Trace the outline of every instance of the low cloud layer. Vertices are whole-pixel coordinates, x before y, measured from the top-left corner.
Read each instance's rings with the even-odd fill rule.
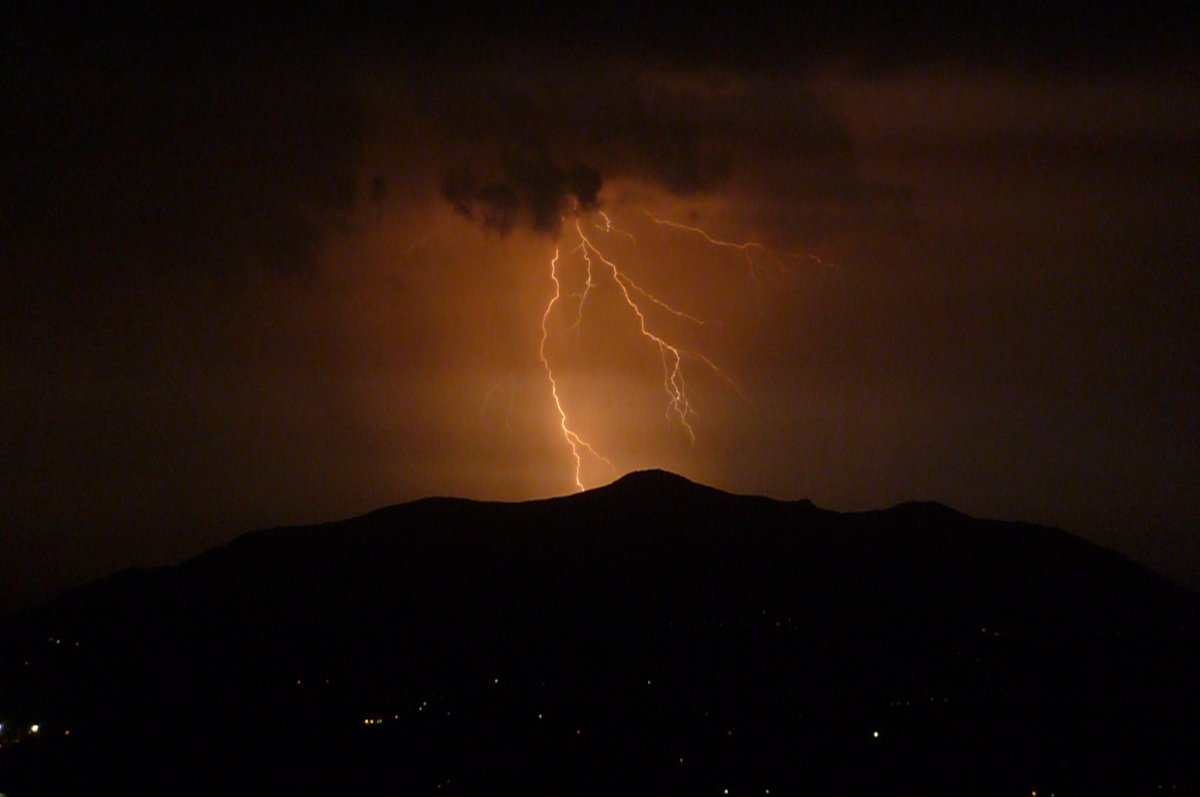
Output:
[[[584,209],[596,206],[602,186],[618,180],[634,182],[667,197],[686,198],[719,193],[737,197],[748,209],[800,204],[826,223],[862,212],[897,194],[893,187],[872,185],[861,178],[846,123],[801,80],[716,70],[638,69],[602,60],[564,65],[526,67],[519,73],[504,65],[467,69],[426,82],[411,82],[412,97],[408,112],[425,121],[428,136],[438,142],[425,148],[440,165],[438,179],[441,196],[463,215],[501,233],[524,226],[540,233],[556,234],[562,214],[576,203]]]
[[[563,213],[573,209],[588,210],[597,207],[602,181],[599,171],[579,163],[564,169],[546,156],[542,149],[531,149],[524,152],[507,154],[501,176],[496,180],[483,178],[465,170],[451,169],[442,174],[441,192],[458,212],[504,234],[509,232],[520,223],[528,223],[535,232],[557,234]]]

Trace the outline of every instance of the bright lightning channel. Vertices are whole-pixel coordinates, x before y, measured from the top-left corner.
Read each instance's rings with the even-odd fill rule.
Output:
[[[575,461],[574,480],[580,493],[585,489],[581,478],[582,460],[580,449],[584,450],[597,459],[605,463],[611,468],[615,469],[610,460],[597,452],[592,446],[569,427],[567,416],[558,393],[558,387],[552,368],[546,355],[546,345],[549,335],[548,320],[553,309],[561,297],[561,284],[559,280],[557,270],[559,258],[559,250],[557,246],[551,264],[550,276],[554,284],[554,294],[546,306],[542,319],[542,336],[539,350],[539,354],[550,383],[552,396],[559,415],[561,432],[571,449]]]

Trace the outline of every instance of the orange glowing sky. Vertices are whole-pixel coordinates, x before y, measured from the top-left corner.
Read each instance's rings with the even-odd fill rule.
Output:
[[[635,468],[660,467],[730,490],[801,499],[844,511],[930,498],[974,514],[1061,524],[1200,586],[1200,325],[1200,171],[1200,110],[1192,42],[1179,21],[1118,17],[1044,19],[1018,3],[1012,20],[885,21],[846,12],[791,27],[760,15],[670,27],[657,18],[567,20],[554,36],[505,18],[464,33],[457,20],[250,19],[197,34],[187,21],[26,17],[6,27],[3,107],[16,109],[0,142],[7,205],[0,234],[2,492],[0,560],[15,603],[126,564],[169,561],[258,526],[336,518],[432,493],[517,501],[575,490],[577,467],[541,354],[550,365],[569,430],[612,464],[581,450],[578,482],[593,487]],[[673,381],[677,349],[687,386]]]

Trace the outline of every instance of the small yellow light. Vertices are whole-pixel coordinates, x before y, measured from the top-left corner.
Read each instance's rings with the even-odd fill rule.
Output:
[[[878,731],[874,731],[872,735],[874,739],[875,738],[879,738],[879,734],[880,735]]]
[[[30,726],[30,732],[34,734],[38,733],[39,731],[39,727],[41,727],[37,724],[34,724]]]

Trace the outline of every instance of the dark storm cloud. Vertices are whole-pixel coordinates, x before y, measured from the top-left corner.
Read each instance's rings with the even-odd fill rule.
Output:
[[[309,270],[324,235],[353,207],[356,196],[355,157],[366,127],[360,106],[334,62],[277,52],[204,52],[184,47],[178,52],[155,51],[135,60],[96,60],[84,52],[27,53],[0,83],[6,119],[0,131],[0,169],[5,205],[0,231],[5,262],[30,258],[76,274],[129,273],[192,268],[222,274],[253,268],[297,274]]]
[[[602,182],[599,172],[583,164],[576,164],[568,169],[561,167],[546,156],[542,150],[534,148],[524,152],[506,154],[501,180],[495,181],[482,181],[470,172],[453,168],[446,171],[441,180],[442,194],[458,212],[469,218],[477,218],[486,226],[505,234],[522,222],[527,222],[536,232],[557,233],[561,217],[574,201],[582,210],[596,207]]]
[[[647,4],[498,4],[491,8],[464,8],[453,3],[398,13],[390,8],[355,16],[343,11],[303,19],[312,29],[331,30],[416,64],[432,60],[468,66],[491,59],[515,61],[524,65],[571,64],[601,56],[619,61],[689,69],[707,67],[775,73],[808,71],[832,63],[885,73],[931,67],[1016,67],[1038,71],[1075,70],[1112,73],[1167,62],[1187,63],[1196,56],[1196,3],[1169,1],[1151,4],[1128,2],[1032,2],[932,4],[900,4],[852,2],[792,4],[784,10],[772,4],[691,1]]]
[[[680,198],[720,192],[751,204],[750,210],[792,204],[831,217],[858,213],[897,193],[861,180],[846,124],[800,80],[724,71],[642,68],[600,60],[515,69],[501,64],[462,70],[414,85],[414,113],[432,121],[441,167],[439,178],[442,196],[460,213],[502,232],[521,225],[553,234],[573,197],[584,209],[596,204],[602,181],[634,180]]]
[[[620,42],[630,56],[650,52],[679,64],[719,64],[738,69],[775,70],[806,70],[832,62],[853,63],[875,72],[932,66],[1009,66],[1041,70],[1082,69],[1101,71],[1119,70],[1194,54],[1197,14],[1191,2],[1140,3],[1032,2],[938,4],[845,3],[806,4],[781,12],[776,6],[720,3],[665,4],[640,8],[634,13],[612,13],[579,25],[570,40],[572,47]]]
[[[728,127],[734,109],[718,106],[699,86],[677,85],[653,70],[640,70],[601,59],[562,64],[529,64],[516,71],[507,64],[487,64],[416,82],[416,113],[435,119],[447,144],[446,155],[463,159],[446,167],[460,178],[468,173],[478,188],[488,183],[507,184],[516,192],[543,210],[554,204],[552,194],[567,192],[584,201],[596,197],[600,178],[641,177],[683,196],[716,187],[729,176]]]

